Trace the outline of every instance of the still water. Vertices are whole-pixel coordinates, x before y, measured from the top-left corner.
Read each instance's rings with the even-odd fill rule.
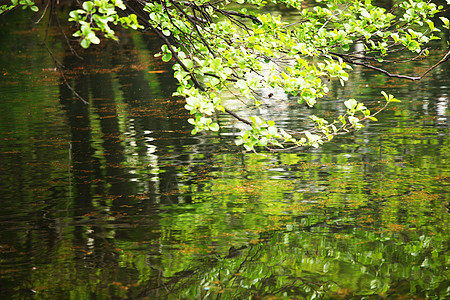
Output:
[[[151,35],[120,34],[120,43],[108,42],[86,51],[76,48],[78,58],[69,48],[57,28],[50,28],[49,45],[58,61],[64,65],[66,79],[90,105],[78,100],[64,82],[42,44],[46,27],[29,22],[30,15],[17,13],[0,19],[0,299],[312,299],[444,299],[450,297],[449,214],[449,173],[450,145],[449,126],[450,68],[448,62],[418,83],[389,78],[356,67],[346,88],[330,82],[331,93],[316,109],[332,113],[343,110],[343,100],[353,97],[375,108],[382,99],[381,89],[403,100],[379,115],[379,122],[367,124],[365,130],[338,138],[321,148],[279,153],[244,153],[233,144],[232,120],[226,115],[216,116],[224,129],[218,134],[191,135],[183,100],[170,96],[176,87],[170,67],[152,57],[161,44]],[[286,99],[275,103],[277,110],[273,117],[282,124],[305,122],[306,111]],[[418,73],[439,59],[443,49],[427,62],[404,66],[399,71]]]

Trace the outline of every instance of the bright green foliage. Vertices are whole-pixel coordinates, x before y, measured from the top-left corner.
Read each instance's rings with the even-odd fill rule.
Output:
[[[106,38],[117,39],[114,34],[114,32],[110,27],[110,23],[115,25],[120,24],[126,28],[131,28],[135,30],[142,28],[142,26],[138,24],[136,15],[134,14],[124,17],[119,17],[116,8],[123,10],[127,9],[121,0],[96,0],[94,1],[87,1],[82,3],[82,8],[70,12],[70,16],[69,21],[75,21],[80,25],[80,29],[75,32],[72,36],[80,37],[80,43],[83,48],[88,48],[92,42],[94,44],[99,44],[100,40],[97,36],[95,32],[102,32]]]
[[[35,5],[34,1],[30,0],[11,0],[11,4],[10,5],[4,4],[6,5],[0,5],[0,14],[13,9],[17,7],[22,6],[22,9],[26,9],[28,8],[35,12],[36,12],[39,10],[37,6]]]
[[[174,62],[174,74],[180,85],[174,95],[186,98],[186,108],[193,116],[188,120],[194,127],[193,134],[206,130],[217,131],[221,129],[216,120],[216,112],[227,112],[247,126],[237,137],[236,143],[252,151],[256,145],[268,148],[289,146],[293,147],[308,146],[316,147],[339,134],[364,127],[363,121],[368,120],[376,121],[375,115],[387,106],[380,107],[374,114],[363,104],[353,99],[345,101],[346,113],[327,120],[312,113],[310,124],[301,124],[299,128],[281,128],[257,113],[254,109],[274,99],[262,95],[262,90],[285,91],[285,102],[295,101],[312,109],[328,92],[327,81],[338,80],[342,86],[349,78],[352,64],[377,70],[389,76],[417,80],[422,78],[389,73],[380,63],[397,63],[428,56],[428,42],[439,38],[434,34],[440,31],[431,18],[444,9],[428,1],[416,0],[402,1],[389,10],[373,5],[371,0],[362,1],[332,0],[327,1],[271,0],[272,4],[288,7],[296,12],[290,20],[267,13],[258,13],[269,2],[260,0],[245,0],[210,2],[206,0],[182,1],[171,0],[165,1],[142,2],[138,8],[128,6],[120,0],[84,1],[80,8],[71,12],[69,20],[78,23],[79,28],[73,35],[80,38],[81,46],[85,48],[100,43],[100,33],[107,38],[117,39],[111,26],[119,24],[126,28],[152,30],[164,43],[159,54],[164,62]],[[230,93],[244,104],[251,115],[247,120],[226,108]],[[444,17],[440,17],[444,28],[449,28],[449,21]],[[388,103],[393,99],[385,95]]]
[[[186,107],[194,117],[188,121],[195,126],[193,133],[208,129],[217,130],[217,125],[212,121],[215,111],[223,111],[224,101],[230,90],[247,104],[257,106],[261,104],[260,90],[266,88],[281,89],[301,103],[311,107],[329,91],[323,79],[338,79],[343,86],[348,79],[349,64],[370,59],[381,62],[389,59],[392,52],[405,50],[424,55],[429,52],[423,47],[429,41],[437,38],[433,33],[439,31],[431,19],[440,9],[435,4],[418,1],[404,2],[392,12],[372,5],[370,1],[322,1],[327,5],[303,8],[302,1],[272,1],[298,9],[299,21],[292,24],[270,14],[258,14],[249,10],[248,5],[265,6],[265,1],[240,1],[239,4],[247,3],[246,8],[235,14],[225,10],[226,2],[219,7],[204,1],[180,2],[170,1],[163,4],[155,2],[146,4],[145,10],[149,13],[151,27],[178,42],[183,48],[163,46],[161,54],[165,62],[175,57],[175,75],[180,85],[176,94],[187,99]],[[238,135],[236,143],[251,151],[256,146],[281,146],[285,143],[301,146],[310,145],[316,147],[341,132],[363,128],[362,120],[377,120],[364,105],[352,99],[345,102],[347,113],[336,117],[333,122],[311,114],[314,127],[307,130],[283,130],[260,116],[251,117],[247,124],[251,127]],[[357,43],[363,45],[363,52],[349,50]],[[202,14],[196,15],[194,7],[201,7]],[[194,9],[194,15],[190,15],[190,9]],[[387,102],[393,102],[391,98],[386,98]]]

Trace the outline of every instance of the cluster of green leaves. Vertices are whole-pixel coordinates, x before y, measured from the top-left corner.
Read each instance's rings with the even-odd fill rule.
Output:
[[[373,121],[377,121],[374,115],[376,115],[378,112],[374,114],[371,114],[370,110],[362,103],[357,102],[355,99],[350,99],[344,102],[347,109],[346,115],[340,115],[338,118],[342,125],[344,130],[348,131],[347,125],[349,121],[351,128],[359,129],[365,126],[360,122],[367,119]],[[386,107],[389,103],[396,102],[400,102],[400,100],[396,99],[393,95],[389,94],[389,95],[383,91],[381,92],[384,97],[386,101]],[[359,112],[362,114],[361,118],[354,116]],[[329,125],[333,128],[334,132],[338,132],[335,128],[334,124]]]
[[[69,17],[70,15],[69,21],[73,21],[79,24],[80,28],[72,35],[80,38],[80,43],[83,48],[88,48],[92,42],[92,44],[99,44],[100,40],[96,33],[97,32],[102,32],[105,38],[109,38],[117,40],[114,31],[110,26],[110,23],[117,25],[119,24],[126,28],[131,28],[135,30],[143,27],[138,24],[137,17],[134,13],[127,16],[119,16],[116,9],[126,10],[126,8],[122,0],[95,0],[93,1],[84,1],[81,8],[70,12]]]
[[[230,90],[251,105],[260,106],[258,91],[263,88],[280,88],[302,103],[312,107],[329,91],[323,79],[338,79],[342,85],[348,80],[350,67],[347,62],[358,59],[375,59],[382,63],[392,53],[404,50],[427,55],[429,51],[423,46],[430,41],[438,38],[433,34],[438,31],[431,18],[443,8],[423,1],[405,1],[392,12],[372,5],[370,1],[325,1],[326,5],[302,9],[299,1],[292,2],[276,1],[298,9],[302,20],[294,25],[270,14],[256,14],[245,9],[240,10],[240,16],[249,22],[239,21],[228,12],[203,1],[155,3],[148,3],[144,9],[149,13],[150,24],[165,36],[170,37],[184,47],[163,46],[161,54],[165,62],[175,58],[175,77],[179,82],[179,87],[175,95],[186,97],[186,107],[194,116],[188,121],[195,126],[192,134],[204,130],[219,130],[218,125],[212,119],[216,111],[223,111],[223,101]],[[238,135],[236,143],[251,151],[256,146],[282,146],[285,142],[298,146],[310,145],[316,147],[343,131],[362,128],[364,120],[377,120],[364,104],[352,99],[344,102],[348,109],[345,115],[338,116],[331,122],[311,114],[315,127],[308,130],[283,130],[276,127],[273,121],[264,119],[260,116],[251,117],[247,124],[251,127]],[[188,12],[191,7],[202,7],[203,17],[206,13],[211,20],[201,20]],[[356,42],[364,45],[364,54],[349,50]],[[258,7],[266,5],[263,1],[245,1]],[[387,103],[397,101],[392,96],[386,96]],[[343,124],[339,129],[334,125],[339,122]],[[356,112],[362,112],[362,117],[356,117]],[[429,24],[424,30],[422,24]]]
[[[272,0],[271,3],[290,7],[297,11],[296,21],[290,23],[281,16],[258,13],[260,8],[268,4],[263,0],[231,0],[214,3],[204,0],[181,1],[170,0],[141,3],[140,20],[146,20],[144,13],[148,15],[145,28],[153,30],[164,43],[159,54],[164,62],[174,61],[174,75],[180,85],[174,94],[186,99],[186,108],[193,116],[188,120],[194,127],[192,134],[207,130],[220,131],[220,124],[215,120],[217,112],[227,112],[249,127],[237,136],[236,144],[244,146],[247,150],[253,150],[255,146],[282,147],[287,144],[295,147],[304,146],[317,147],[340,133],[362,128],[365,120],[376,120],[375,116],[379,111],[372,113],[361,103],[351,100],[344,102],[349,111],[330,120],[311,114],[311,124],[302,124],[301,128],[279,128],[271,121],[256,113],[248,120],[227,109],[225,102],[231,93],[250,109],[260,106],[264,99],[261,95],[261,89],[283,90],[290,96],[285,101],[296,101],[311,108],[328,93],[327,80],[338,80],[343,86],[349,78],[350,64],[357,64],[385,71],[374,64],[406,61],[411,59],[411,52],[416,58],[428,55],[427,43],[438,38],[435,34],[440,31],[432,18],[444,8],[428,1],[418,0],[403,1],[389,10],[373,5],[371,0],[340,0],[316,1],[318,5],[306,4],[301,0]],[[106,38],[117,39],[111,25],[118,25],[136,30],[144,28],[135,14],[131,14],[122,0],[94,0],[84,2],[80,8],[70,12],[69,20],[78,23],[79,28],[73,35],[80,38],[81,46],[85,48],[100,43],[100,32]],[[443,27],[449,29],[449,20],[441,16]],[[236,11],[236,4],[245,4],[245,8]],[[407,54],[405,59],[398,55],[403,52]],[[361,118],[355,115],[361,111]]]
[[[440,31],[431,19],[437,13],[443,9],[435,4],[423,1],[411,1],[402,1],[399,6],[388,12],[383,8],[372,5],[370,1],[338,1],[333,5],[328,5],[328,8],[317,8],[315,12],[303,12],[304,16],[312,19],[311,24],[316,27],[324,23],[313,16],[317,14],[327,18],[327,26],[318,30],[317,35],[323,42],[324,50],[337,47],[341,47],[345,51],[350,51],[350,45],[356,42],[363,42],[365,54],[373,54],[380,62],[396,49],[406,48],[411,51],[419,53],[423,50],[423,46],[430,41],[438,38],[432,33]],[[329,44],[330,36],[335,44]],[[343,9],[338,5],[345,5]],[[424,24],[429,25],[424,28]]]
[[[17,7],[22,6],[22,10],[23,8],[24,10],[28,8],[35,12],[36,12],[39,10],[34,1],[30,0],[11,0],[11,4],[8,4],[0,5],[0,14],[5,13],[3,12],[9,11]]]
[[[307,141],[304,137],[300,140],[295,140],[292,136],[282,129],[278,129],[275,126],[275,122],[271,120],[267,121],[267,122],[257,116],[252,116],[251,118],[252,124],[251,129],[242,131],[238,136],[236,142],[237,145],[243,145],[247,151],[253,150],[255,146],[265,147],[269,145],[273,145],[277,146],[282,147],[279,140],[295,143],[300,146],[305,145]],[[307,135],[311,143],[315,143],[315,137],[312,135]]]

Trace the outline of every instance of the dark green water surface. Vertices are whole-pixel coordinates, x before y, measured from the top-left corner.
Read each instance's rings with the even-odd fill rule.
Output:
[[[378,116],[379,122],[369,124],[360,132],[340,137],[318,149],[311,148],[282,153],[243,153],[233,143],[232,119],[224,115],[217,116],[224,129],[220,134],[191,135],[183,100],[170,96],[177,87],[169,67],[153,57],[160,45],[153,35],[119,33],[120,43],[106,42],[87,51],[76,48],[83,61],[73,54],[56,26],[50,28],[48,43],[58,61],[64,65],[66,79],[90,105],[84,105],[67,87],[42,43],[45,32],[44,25],[32,26],[29,15],[19,13],[0,18],[0,299],[381,299],[445,299],[450,297],[449,206],[449,174],[450,146],[449,125],[450,63],[442,65],[418,83],[394,79],[355,67],[345,89],[334,82],[330,83],[331,94],[315,108],[333,113],[344,110],[343,101],[353,97],[375,108],[383,90],[403,100]],[[279,100],[273,118],[287,126],[304,122],[307,112],[292,99]],[[428,60],[398,67],[400,72],[415,76],[440,59],[443,47]]]

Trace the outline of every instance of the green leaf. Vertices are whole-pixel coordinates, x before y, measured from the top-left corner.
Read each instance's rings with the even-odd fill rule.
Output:
[[[85,39],[89,40],[91,44],[92,43],[95,44],[99,44],[100,42],[99,38],[97,37],[93,31],[91,31],[86,37]]]
[[[194,65],[192,60],[188,59],[183,59],[182,62],[188,69],[192,69]]]
[[[218,123],[214,122],[215,123],[211,123],[209,126],[209,129],[213,131],[217,131],[219,130],[219,126]]]
[[[167,62],[171,60],[172,58],[172,53],[170,52],[167,53],[162,56],[162,61]]]
[[[94,7],[94,3],[90,1],[87,1],[83,3],[82,6],[87,12],[91,12],[92,11]]]
[[[265,137],[261,137],[259,141],[258,140],[258,145],[261,146],[267,146],[268,142],[268,139]]]
[[[414,40],[413,40],[409,42],[407,46],[410,51],[420,51],[420,46],[418,42]]]
[[[85,38],[81,40],[80,45],[84,48],[88,48],[90,44],[90,41],[87,39]]]
[[[443,27],[447,29],[450,29],[450,23],[449,19],[448,19],[445,17],[439,17],[440,19],[443,23]]]
[[[217,70],[218,70],[222,62],[221,58],[216,58],[212,60],[211,63],[212,67]]]
[[[355,109],[358,103],[357,102],[355,99],[350,99],[344,102],[344,103],[347,108],[351,110],[351,109]]]
[[[252,143],[248,142],[247,141],[244,145],[244,146],[247,151],[252,151],[254,148]]]
[[[220,82],[220,80],[219,79],[214,77],[210,77],[209,79],[208,77],[207,84],[211,87],[213,87],[219,84]]]

